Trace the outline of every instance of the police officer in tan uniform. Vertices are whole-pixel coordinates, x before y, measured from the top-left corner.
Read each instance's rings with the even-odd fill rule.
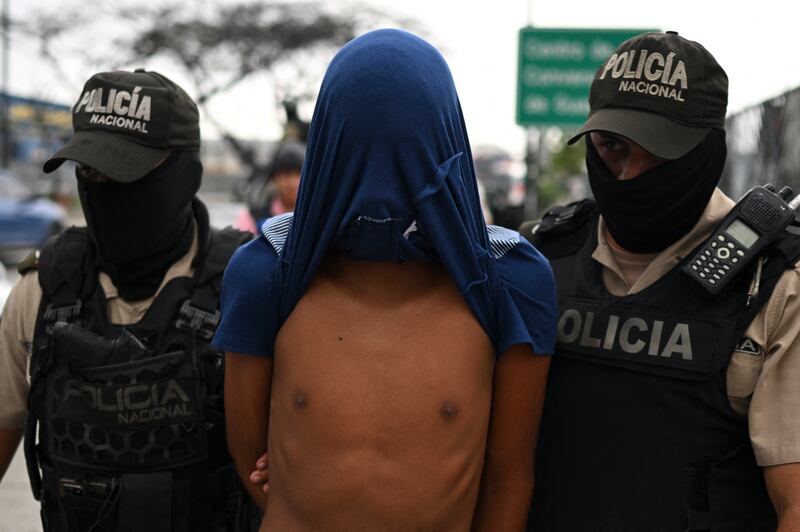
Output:
[[[46,531],[178,530],[246,530],[249,511],[225,444],[222,404],[222,356],[209,344],[218,320],[218,294],[223,270],[233,252],[248,236],[230,229],[219,231],[210,227],[206,207],[195,197],[201,182],[199,115],[196,105],[180,87],[159,73],[140,70],[98,73],[89,79],[73,109],[74,137],[43,165],[46,172],[53,171],[66,160],[75,161],[79,196],[88,227],[74,227],[55,237],[20,267],[22,275],[7,300],[0,324],[0,478],[25,432],[25,455],[34,496],[41,501],[43,526]]]
[[[725,128],[728,77],[706,48],[673,32],[644,34],[624,42],[596,73],[591,89],[589,119],[569,142],[586,141],[588,177],[595,199],[553,209],[538,223],[526,223],[520,230],[551,260],[559,292],[558,342],[548,381],[529,530],[557,531],[800,530],[800,307],[800,274],[796,265],[800,249],[797,237],[785,232],[762,252],[763,270],[753,261],[717,295],[710,295],[680,269],[719,226],[735,203],[716,187],[726,158]],[[708,274],[716,282],[720,274],[715,270]]]

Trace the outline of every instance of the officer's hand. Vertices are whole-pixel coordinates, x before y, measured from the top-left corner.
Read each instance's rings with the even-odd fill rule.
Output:
[[[249,478],[251,483],[258,485],[261,484],[261,488],[264,493],[267,494],[269,489],[268,478],[268,456],[266,452],[260,457],[259,457],[256,463],[256,469],[251,473]]]

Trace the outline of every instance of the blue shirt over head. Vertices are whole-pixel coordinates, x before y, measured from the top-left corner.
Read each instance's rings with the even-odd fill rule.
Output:
[[[442,56],[424,40],[399,30],[378,30],[351,41],[334,56],[323,81],[312,120],[295,213],[272,218],[262,226],[262,236],[241,248],[231,260],[223,281],[222,320],[213,343],[225,351],[271,356],[276,333],[306,291],[323,257],[332,248],[342,249],[355,260],[438,260],[443,264],[499,354],[515,343],[529,344],[536,353],[553,353],[556,322],[556,299],[553,275],[546,260],[516,232],[490,226],[488,231],[482,216],[468,137],[452,77]]]

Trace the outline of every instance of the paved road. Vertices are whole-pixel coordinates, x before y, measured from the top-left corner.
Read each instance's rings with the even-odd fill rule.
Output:
[[[38,512],[38,504],[33,497],[29,485],[21,445],[3,480],[0,484],[0,532],[41,532],[42,528]]]

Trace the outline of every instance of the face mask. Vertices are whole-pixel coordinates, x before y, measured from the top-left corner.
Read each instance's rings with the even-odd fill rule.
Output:
[[[590,139],[586,138],[587,153],[586,160],[589,182],[600,211],[614,240],[627,250],[636,253],[652,253],[661,251],[688,233],[700,218],[721,176],[726,156],[725,131],[712,129],[708,136],[690,152],[681,158],[669,161],[634,178],[626,180],[618,180],[608,169],[600,157]]]
[[[194,229],[192,201],[200,185],[202,168],[197,152],[180,151],[174,153],[163,163],[142,178],[132,183],[107,182],[92,182],[78,176],[78,186],[81,203],[89,232],[95,243],[98,267],[109,275],[123,298],[130,301],[146,299],[155,293],[169,267],[189,250],[193,239]]]

